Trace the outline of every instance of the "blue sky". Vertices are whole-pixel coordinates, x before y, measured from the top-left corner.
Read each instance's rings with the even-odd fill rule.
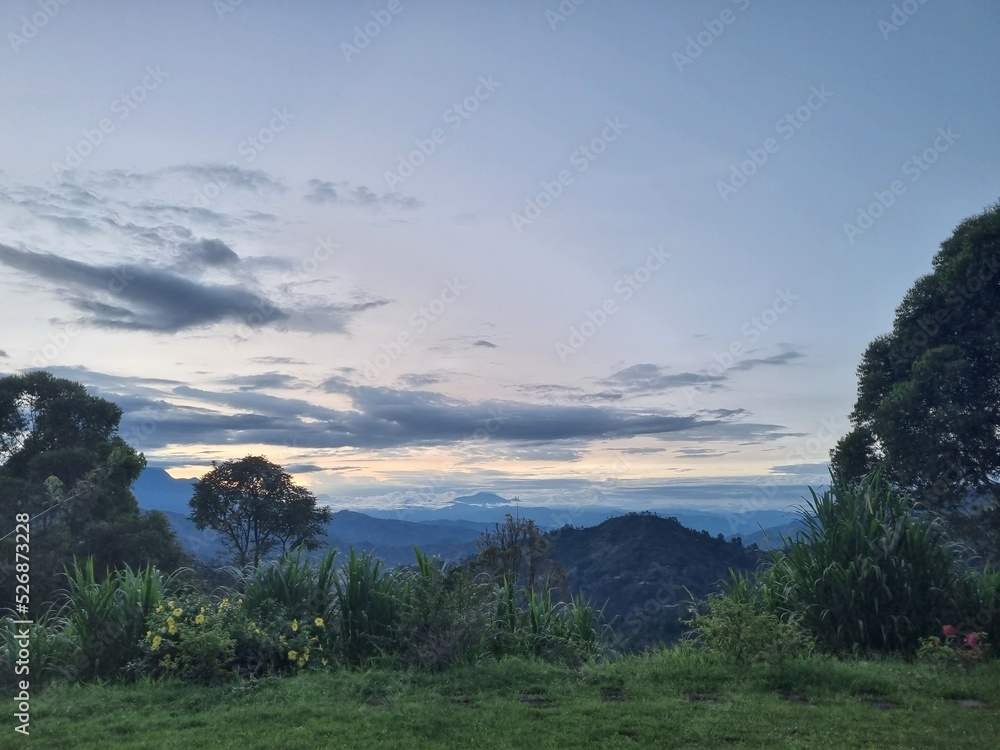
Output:
[[[981,2],[768,3],[744,0],[672,4],[649,2],[265,2],[261,0],[84,3],[6,2],[0,12],[0,85],[6,105],[0,113],[0,369],[8,373],[44,367],[122,405],[124,437],[174,476],[197,476],[210,462],[263,452],[336,504],[436,503],[479,488],[547,503],[765,505],[822,481],[829,449],[846,430],[856,388],[855,369],[869,340],[890,328],[895,307],[957,224],[1000,196],[995,85],[1000,10]]]

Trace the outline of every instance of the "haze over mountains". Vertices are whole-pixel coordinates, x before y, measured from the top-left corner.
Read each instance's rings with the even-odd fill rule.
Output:
[[[543,531],[566,527],[594,527],[611,518],[626,514],[630,509],[610,505],[576,506],[536,506],[518,502],[490,492],[479,492],[469,496],[455,498],[449,505],[438,507],[412,507],[393,509],[337,510],[328,526],[326,542],[342,549],[352,547],[379,555],[390,565],[412,563],[414,545],[427,553],[448,560],[459,560],[475,552],[475,539],[498,523],[502,523],[506,514],[532,519]],[[672,507],[649,508],[660,516],[676,518],[686,528],[730,539],[740,535],[747,546],[753,543],[765,548],[781,541],[779,531],[787,531],[796,520],[792,510],[757,510],[747,513]],[[136,483],[134,491],[142,509],[165,511],[187,552],[208,561],[220,550],[211,530],[198,531],[187,518],[193,480],[174,479],[161,469],[148,468]],[[770,543],[764,537],[765,532],[771,535]]]

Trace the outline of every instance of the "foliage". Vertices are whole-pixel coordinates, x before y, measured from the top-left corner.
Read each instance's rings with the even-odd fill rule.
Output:
[[[83,386],[40,370],[22,375],[0,378],[0,517],[12,519],[19,513],[28,513],[33,519],[30,526],[33,603],[39,612],[52,603],[64,569],[74,557],[93,557],[97,571],[129,565],[135,568],[151,564],[171,571],[187,561],[168,523],[160,514],[140,515],[139,506],[129,488],[145,467],[145,459],[116,434],[122,413],[117,405],[89,394]],[[0,603],[7,603],[14,589],[9,571],[0,571]],[[6,559],[13,559],[14,535],[0,542],[0,553]]]
[[[703,605],[699,605],[692,618],[684,622],[691,627],[689,643],[712,652],[716,652],[741,663],[753,661],[778,661],[807,654],[815,645],[812,638],[803,632],[794,622],[782,619],[746,598],[732,592],[711,594]]]
[[[348,560],[342,564],[340,574],[334,581],[335,605],[330,611],[329,619],[338,632],[339,655],[348,664],[356,665],[364,662],[380,652],[391,648],[399,628],[402,611],[402,583],[393,571],[383,571],[381,561],[366,553],[359,555],[352,549]]]
[[[959,566],[938,521],[930,515],[916,516],[904,497],[890,488],[876,472],[857,485],[833,475],[830,488],[821,495],[810,489],[812,499],[801,513],[804,529],[781,550],[772,553],[771,565],[757,577],[758,590],[743,589],[742,596],[763,604],[768,611],[796,622],[815,636],[822,649],[837,652],[862,652],[915,651],[919,637],[960,616],[969,603],[965,600],[972,574]]]
[[[317,507],[316,497],[306,489],[294,484],[291,477],[277,465],[260,456],[248,456],[242,459],[213,464],[213,469],[195,484],[189,517],[199,529],[211,528],[219,533],[237,566],[256,565],[275,549],[283,555],[297,548],[314,549],[318,547],[317,537],[322,534],[331,517],[330,509]]]
[[[403,664],[437,672],[461,663],[473,663],[482,653],[489,621],[483,604],[489,587],[474,579],[467,568],[455,566],[446,567],[416,549],[416,568],[409,572],[404,585],[399,630],[401,647],[399,656]]]
[[[487,573],[495,582],[509,577],[527,592],[534,592],[537,588],[550,586],[565,575],[560,567],[551,561],[551,544],[532,519],[516,519],[508,513],[503,524],[496,524],[493,532],[484,532],[477,541],[478,555],[476,561],[478,569]]]
[[[917,280],[898,307],[892,331],[871,341],[858,368],[858,396],[851,418],[853,429],[831,452],[835,469],[849,480],[857,481],[878,466],[892,485],[911,494],[922,506],[946,512],[983,555],[996,556],[1000,545],[1000,315],[1000,206],[999,202],[979,215],[964,220],[933,258],[933,272]]]
[[[953,625],[947,624],[942,627],[941,636],[932,636],[921,639],[917,654],[920,659],[942,665],[959,665],[970,666],[982,661],[989,648],[986,633],[981,631],[969,631],[962,633]]]

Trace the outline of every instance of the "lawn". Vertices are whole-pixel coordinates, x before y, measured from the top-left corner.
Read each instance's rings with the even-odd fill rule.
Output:
[[[121,685],[54,685],[32,696],[31,738],[14,734],[9,713],[0,747],[91,748],[418,748],[422,750],[466,748],[739,748],[946,748],[952,750],[995,747],[1000,731],[1000,661],[968,669],[951,669],[896,661],[845,661],[816,657],[774,666],[738,666],[701,653],[663,651],[572,669],[518,658],[434,675],[383,669],[349,672],[314,672],[291,677],[204,687],[150,681]]]

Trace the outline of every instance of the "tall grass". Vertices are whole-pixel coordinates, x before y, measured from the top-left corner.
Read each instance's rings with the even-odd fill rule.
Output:
[[[325,615],[333,605],[337,574],[334,560],[338,551],[332,548],[315,563],[300,551],[277,560],[268,561],[255,568],[250,567],[239,571],[235,588],[231,595],[241,595],[248,610],[255,615],[276,604],[284,609],[289,617],[304,620]]]
[[[758,576],[756,590],[745,581],[729,588],[732,595],[753,600],[767,609],[797,622],[814,635],[824,649],[835,652],[871,652],[914,651],[920,637],[937,633],[944,621],[952,621],[961,616],[967,574],[960,566],[939,522],[929,516],[916,516],[905,497],[890,489],[876,472],[855,487],[834,476],[829,490],[820,495],[810,489],[812,499],[800,513],[805,528],[781,550],[772,553],[771,566]]]
[[[399,578],[391,571],[384,571],[382,561],[368,554],[357,554],[352,548],[349,559],[341,566],[340,575],[334,578],[334,605],[329,612],[329,620],[339,627],[339,646],[341,658],[348,664],[357,665],[385,650],[393,650],[393,636],[397,634],[402,609],[401,602],[402,587]]]

